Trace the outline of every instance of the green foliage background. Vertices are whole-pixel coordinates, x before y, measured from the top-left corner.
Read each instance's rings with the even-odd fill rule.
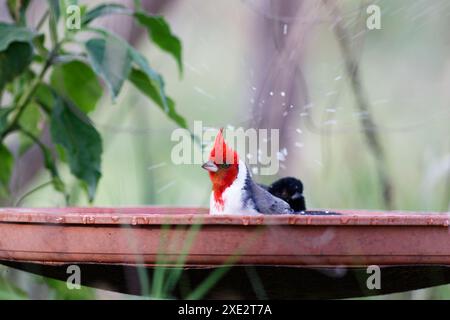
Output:
[[[135,18],[136,22],[148,31],[149,40],[163,51],[173,56],[181,74],[182,70],[182,53],[181,42],[171,31],[169,26],[163,17],[150,15],[142,11],[134,11],[120,4],[102,4],[92,8],[83,5],[79,5],[81,15],[71,14],[69,6],[79,4],[75,0],[49,0],[47,10],[36,30],[28,27],[25,13],[31,1],[9,0],[8,7],[15,23],[0,23],[0,94],[4,90],[13,97],[11,105],[2,107],[0,115],[0,135],[2,142],[10,135],[17,133],[27,142],[20,147],[23,154],[35,142],[41,149],[55,189],[65,195],[66,201],[70,201],[65,184],[59,173],[56,163],[60,161],[66,162],[73,176],[77,178],[87,192],[89,202],[93,201],[101,177],[102,138],[89,117],[89,113],[93,112],[102,96],[101,78],[107,86],[112,100],[116,99],[127,79],[132,83],[167,114],[168,118],[174,121],[183,128],[187,128],[185,120],[175,110],[174,102],[166,95],[162,76],[152,68],[145,57],[120,37],[106,30],[90,27],[91,23],[100,17],[112,14],[130,15]],[[8,185],[14,165],[14,157],[3,142],[0,147],[0,187],[4,196],[8,194]],[[59,153],[52,153],[46,145],[39,141],[38,125],[44,127],[49,123],[52,141],[58,149]],[[50,40],[46,42],[46,34],[39,29],[45,24],[47,16]],[[66,26],[75,18],[82,21],[72,29]],[[82,49],[77,51],[67,47],[76,43]],[[87,39],[79,36],[87,32],[92,35]],[[63,24],[63,33],[59,31]]]
[[[258,70],[252,70],[258,35],[251,22],[260,16],[269,17],[271,12],[260,12],[245,1],[227,2],[210,2],[191,0],[178,2],[177,8],[166,17],[171,27],[183,41],[183,81],[179,81],[181,69],[175,55],[162,50],[154,43],[151,33],[139,46],[139,51],[157,73],[164,74],[164,91],[170,92],[171,97],[162,98],[160,80],[141,63],[139,57],[123,49],[132,61],[131,69],[119,95],[112,93],[120,79],[111,78],[112,84],[107,84],[108,92],[98,97],[96,88],[108,73],[100,68],[94,69],[91,64],[100,55],[105,40],[115,47],[127,48],[126,44],[100,30],[83,31],[92,36],[90,55],[84,39],[80,46],[85,54],[84,59],[74,59],[53,65],[44,81],[63,97],[69,97],[81,112],[76,115],[88,116],[102,140],[101,167],[102,176],[92,204],[110,206],[133,205],[209,205],[209,179],[198,166],[174,166],[170,159],[172,129],[202,119],[205,126],[220,127],[229,123],[236,127],[247,124],[252,118],[251,107]],[[357,47],[364,82],[387,156],[389,170],[395,184],[395,210],[434,211],[449,211],[448,172],[443,169],[450,154],[450,98],[448,89],[450,48],[447,42],[450,10],[445,1],[437,0],[412,4],[409,0],[382,0],[377,3],[382,9],[382,30],[365,33],[363,49]],[[303,66],[313,107],[309,118],[323,130],[319,133],[310,127],[306,117],[294,114],[301,133],[291,132],[303,148],[289,151],[290,165],[279,174],[300,176],[306,187],[308,207],[376,209],[383,208],[381,193],[375,172],[374,162],[367,150],[354,106],[355,102],[344,71],[336,40],[327,23],[318,23],[305,51]],[[42,172],[29,188],[33,190],[52,179],[53,188],[48,186],[31,193],[20,202],[24,206],[65,206],[67,197],[70,205],[88,205],[87,193],[79,187],[80,179],[71,172],[67,152],[63,148],[59,154],[50,153],[47,172]],[[43,121],[52,121],[42,105],[52,105],[53,95],[45,86],[37,89],[36,95],[39,99],[30,103],[23,113],[22,125],[38,137],[41,127],[32,125],[37,117]],[[412,298],[450,299],[449,285],[376,298]],[[0,181],[7,181],[15,160],[4,144],[0,148],[1,167]],[[45,37],[33,37],[32,46],[45,57],[51,50],[51,39],[48,32]],[[23,93],[27,82],[37,76],[23,73],[7,85],[8,89]],[[77,80],[65,75],[73,68],[91,70],[80,74],[85,90],[75,90],[65,84]],[[0,128],[10,123],[16,113],[8,105],[0,108]],[[360,9],[360,0],[341,1],[344,14]],[[346,17],[355,44],[360,38],[357,21]],[[17,131],[25,151],[34,142],[27,135]],[[3,291],[16,295],[27,290],[2,285]],[[8,79],[24,66],[17,64],[8,71]],[[28,48],[26,32],[20,42],[12,45]],[[96,166],[91,166],[87,176],[96,178]],[[5,51],[0,54],[0,63],[12,54]],[[36,57],[32,65],[43,66],[44,60]],[[270,182],[274,177],[255,177],[262,182]],[[92,92],[86,96],[70,94],[74,91]],[[322,125],[330,119],[337,121],[335,126]],[[123,10],[118,6],[102,12],[110,12]],[[14,203],[24,195],[15,194]],[[58,188],[58,177],[64,183]],[[64,192],[55,193],[54,186]],[[26,63],[28,54],[22,58]]]

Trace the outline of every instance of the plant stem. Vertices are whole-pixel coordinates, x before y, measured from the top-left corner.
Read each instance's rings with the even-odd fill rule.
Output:
[[[50,37],[53,45],[56,46],[58,42],[57,25],[56,16],[55,18],[54,14],[50,14],[50,20],[49,27]]]
[[[370,111],[370,105],[362,84],[361,76],[358,62],[352,51],[347,31],[343,23],[337,6],[334,1],[322,0],[325,5],[329,7],[333,19],[335,23],[334,30],[338,42],[345,62],[346,71],[349,76],[351,82],[351,86],[356,100],[356,104],[360,111],[364,115],[361,119],[361,124],[363,128],[367,144],[375,159],[378,173],[382,189],[384,203],[387,209],[393,209],[393,200],[392,179],[388,173],[386,159],[384,149],[377,132],[375,122]]]
[[[54,182],[51,180],[46,182],[42,184],[41,184],[34,188],[28,191],[24,194],[15,202],[14,207],[18,207],[24,199],[33,193],[39,190],[52,184]]]
[[[36,27],[36,30],[40,30],[44,23],[47,18],[48,18],[49,14],[49,10],[46,10],[46,11],[41,18],[38,23]]]
[[[51,175],[52,179],[51,181],[54,185],[57,190],[61,192],[64,196],[66,204],[67,206],[69,203],[69,196],[65,190],[65,186],[62,186],[62,189],[58,189],[57,184],[61,181],[55,164],[51,153],[44,143],[41,142],[35,135],[19,125],[17,125],[18,130],[22,133],[28,137],[37,144],[41,151],[44,159],[45,166],[49,171]],[[26,196],[24,196],[19,200],[21,200]],[[35,191],[36,189],[31,190]]]
[[[59,47],[59,44],[56,44],[55,48],[51,51],[47,59],[43,68],[39,74],[36,78],[34,78],[27,91],[22,95],[17,103],[17,111],[7,129],[3,133],[0,137],[0,141],[15,129],[22,114],[26,108],[31,99],[35,92],[38,86],[41,82],[52,63],[52,61]]]
[[[41,150],[45,151],[45,146],[37,137],[27,130],[20,126],[19,125],[19,130],[25,135],[35,142],[39,147]]]

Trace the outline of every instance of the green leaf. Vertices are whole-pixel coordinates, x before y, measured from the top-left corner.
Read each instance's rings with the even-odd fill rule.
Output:
[[[9,191],[9,181],[13,170],[13,166],[14,160],[13,156],[6,146],[0,142],[0,196],[5,196]]]
[[[116,98],[119,93],[121,88],[131,69],[131,59],[128,46],[123,41],[119,41],[115,38],[109,37],[105,39],[95,38],[86,42],[86,47],[89,59],[94,71],[104,79],[111,91],[113,100]]]
[[[4,23],[0,23],[0,92],[4,87],[5,85],[26,70],[28,66],[31,62],[33,53],[32,49],[31,42],[35,35],[32,31],[24,27]]]
[[[151,68],[146,58],[135,49],[127,43],[114,35],[102,29],[90,29],[93,31],[99,33],[107,39],[111,39],[122,44],[122,46],[128,48],[128,55],[136,66],[142,70],[135,69],[130,73],[128,79],[145,94],[151,99],[173,120],[181,127],[186,128],[188,127],[184,118],[175,111],[175,102],[166,96],[164,89],[164,83],[161,76]]]
[[[36,36],[33,41],[34,46],[38,53],[41,59],[48,56],[49,52],[49,51],[45,46],[45,34],[39,34],[41,35]]]
[[[61,146],[64,150],[67,156],[71,173],[86,184],[88,193],[89,201],[93,200],[98,182],[101,176],[101,165],[102,143],[100,135],[91,123],[88,117],[74,106],[68,101],[58,97],[52,112],[51,119],[51,136],[54,143]]]
[[[30,102],[25,109],[20,117],[19,122],[20,127],[24,129],[35,136],[39,134],[40,130],[38,125],[41,118],[41,115],[38,104],[34,102]],[[19,155],[21,155],[27,151],[34,143],[32,139],[25,135],[20,135],[19,140]]]
[[[34,135],[36,135],[39,131],[39,130],[38,126],[41,114],[39,108],[39,106],[34,102],[30,102],[26,107],[22,113],[22,114],[19,120],[19,124],[21,128],[23,128]]]
[[[11,106],[13,106],[17,104],[25,89],[26,90],[27,89],[31,82],[35,77],[35,73],[29,68],[28,68],[14,79],[14,80],[6,84],[5,89],[6,90],[11,93],[12,96],[14,97],[12,103],[11,101]]]
[[[156,72],[151,68],[146,58],[133,47],[123,40],[115,35],[105,30],[101,29],[91,29],[91,30],[100,34],[107,39],[111,38],[121,43],[128,50],[128,54],[134,64],[147,74],[147,75],[153,82],[158,88],[158,92],[161,98],[165,111],[168,111],[167,99],[165,94],[164,87],[164,83],[162,77]]]
[[[21,135],[19,137],[28,139],[33,142],[37,144],[41,151],[44,159],[44,166],[49,172],[52,178],[51,182],[56,190],[64,194],[67,202],[67,195],[65,191],[65,186],[59,175],[54,158],[50,149],[40,141],[34,133],[28,130],[28,129],[21,125],[19,131]]]
[[[55,103],[55,98],[51,87],[46,84],[42,83],[40,84],[39,84],[35,92],[35,99],[39,105],[40,105],[49,113]]]
[[[71,62],[55,66],[51,76],[51,85],[61,95],[65,96],[75,103],[83,112],[88,113],[94,110],[102,94],[102,88],[95,74],[89,66],[81,61],[73,60]]]
[[[181,115],[176,112],[175,108],[175,104],[173,100],[167,97],[167,109],[165,109],[163,102],[160,95],[158,91],[158,85],[153,82],[147,75],[146,73],[140,70],[133,68],[130,74],[129,79],[138,89],[158,105],[167,115],[171,119],[181,127],[183,128],[187,128],[187,124],[185,119]]]
[[[6,50],[0,53],[0,92],[4,87],[5,85],[26,70],[32,60],[32,48],[29,43],[19,42],[12,42]]]
[[[89,11],[82,17],[81,22],[82,25],[86,25],[88,24],[95,19],[102,16],[114,14],[126,14],[130,15],[134,12],[128,8],[127,7],[120,4],[102,4],[98,6]]]
[[[55,189],[56,190],[66,195],[66,199],[67,199],[66,190],[64,183],[61,179],[59,173],[57,169],[56,164],[51,152],[47,147],[41,146],[41,151],[43,152],[44,160],[44,164],[46,168],[49,172],[52,178],[52,183]]]
[[[28,29],[28,28],[10,24],[2,23],[0,21],[0,51],[4,51],[9,47],[11,43],[16,42],[31,42],[35,35],[35,33]]]
[[[0,108],[0,135],[2,135],[7,126],[7,119],[8,115],[15,109],[12,107],[7,107],[5,108]]]
[[[160,16],[151,16],[146,14],[142,12],[137,12],[139,13],[135,13],[135,17],[139,23],[147,29],[150,38],[158,47],[172,55],[175,59],[177,63],[180,73],[184,72],[183,71],[182,58],[182,47],[181,42],[178,37],[172,34],[170,27],[164,18]]]
[[[166,95],[164,89],[164,82],[161,76],[150,67],[145,57],[140,54],[139,52],[132,47],[130,47],[130,53],[134,63],[145,73],[156,87],[157,88],[157,92],[160,97],[161,102],[165,112],[168,112],[169,108]]]
[[[25,23],[25,14],[28,6],[30,2],[30,0],[8,0],[7,2],[8,10],[11,16],[16,22]]]

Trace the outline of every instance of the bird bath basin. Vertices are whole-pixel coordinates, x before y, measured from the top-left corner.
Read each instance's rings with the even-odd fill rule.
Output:
[[[450,253],[449,214],[432,213],[332,210],[342,215],[310,216],[306,215],[210,216],[205,208],[138,207],[130,208],[0,208],[0,262],[6,265],[61,279],[67,279],[66,268],[73,263],[79,265],[83,273],[82,284],[101,287],[100,283],[118,291],[138,294],[140,289],[135,280],[137,267],[144,267],[151,273],[155,265],[163,265],[174,268],[183,268],[192,283],[198,283],[214,269],[226,265],[234,265],[216,285],[223,289],[237,289],[242,297],[254,297],[246,275],[249,266],[257,272],[271,298],[292,298],[313,297],[336,298],[379,294],[413,289],[450,282]],[[378,290],[365,289],[366,268],[369,264],[382,267],[382,288]]]

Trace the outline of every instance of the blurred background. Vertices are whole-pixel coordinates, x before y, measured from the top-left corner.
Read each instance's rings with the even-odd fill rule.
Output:
[[[126,16],[111,16],[99,19],[99,24],[121,35],[144,53],[154,68],[164,76],[167,92],[176,102],[178,111],[187,119],[190,126],[201,120],[206,127],[280,128],[281,147],[287,149],[278,176],[292,175],[303,179],[308,208],[386,209],[441,212],[450,211],[450,31],[450,4],[447,0],[339,1],[283,0],[187,1],[143,0],[146,11],[164,15],[183,44],[184,73],[180,78],[174,61],[143,40],[144,33]],[[169,138],[176,126],[165,119],[165,115],[133,87],[128,85],[114,104],[106,94],[92,116],[104,142],[102,177],[93,206],[135,206],[144,205],[209,206],[210,179],[199,165],[173,165],[170,156],[174,144]],[[65,206],[64,198],[50,187],[42,188],[22,198],[26,193],[49,180],[36,147],[27,152],[16,166],[12,183],[13,195],[10,206],[20,200],[20,206]],[[445,286],[388,296],[408,298],[450,298],[450,286]],[[70,174],[61,167],[65,181],[71,181],[71,206],[88,205],[86,197]],[[369,14],[365,11],[371,3],[381,8],[381,29],[369,30],[365,24]],[[34,1],[29,21],[37,21],[44,10],[39,1]],[[86,297],[112,297],[103,291],[87,291]],[[268,183],[277,177],[256,175],[256,181]],[[47,298],[49,287],[44,288],[39,289],[34,297]],[[3,0],[0,4],[0,20],[8,20]],[[17,271],[12,277],[35,278]],[[132,1],[117,1],[132,6]],[[89,1],[90,7],[97,1]]]

